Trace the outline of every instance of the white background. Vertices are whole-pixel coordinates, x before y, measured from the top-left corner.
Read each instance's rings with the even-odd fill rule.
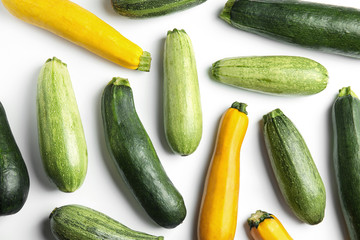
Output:
[[[269,211],[278,217],[294,239],[328,239],[335,240],[348,239],[336,192],[331,154],[331,107],[339,89],[350,85],[356,93],[360,94],[359,60],[320,52],[274,41],[233,28],[218,17],[226,1],[210,0],[201,5],[191,9],[156,18],[135,20],[118,15],[112,9],[110,0],[74,1],[94,13],[118,30],[125,36],[152,54],[152,67],[149,73],[130,70],[120,67],[46,31],[20,21],[13,16],[0,3],[0,100],[4,106],[14,135],[30,173],[30,192],[23,209],[17,214],[0,218],[0,240],[33,239],[54,239],[49,229],[48,217],[53,208],[68,204],[81,204],[102,212],[131,228],[156,235],[162,235],[169,240],[196,239],[197,220],[204,179],[212,152],[220,115],[235,101],[247,102],[250,122],[241,151],[241,168],[238,222],[235,239],[249,239],[246,218],[257,209]],[[183,196],[187,207],[187,216],[184,222],[174,229],[165,229],[156,225],[134,199],[116,171],[106,149],[100,110],[100,97],[105,85],[115,76],[128,77],[133,91],[137,111],[154,145],[167,173]],[[61,193],[46,177],[39,154],[36,115],[36,85],[40,68],[47,59],[54,56],[67,63],[81,115],[88,147],[89,161],[88,172],[84,183],[80,189],[73,193]],[[285,203],[276,184],[265,150],[260,125],[261,116],[279,107],[295,124],[305,139],[325,185],[327,194],[325,217],[320,224],[312,226],[299,222]],[[197,151],[185,158],[174,154],[170,151],[164,136],[162,113],[162,65],[164,41],[167,31],[174,28],[185,29],[192,40],[197,62],[203,114],[203,136]],[[305,97],[280,97],[251,92],[224,85],[211,80],[208,73],[212,63],[227,56],[291,55],[307,57],[317,61],[328,69],[330,78],[327,88],[319,94]],[[347,0],[323,0],[323,2],[360,8],[360,2]]]

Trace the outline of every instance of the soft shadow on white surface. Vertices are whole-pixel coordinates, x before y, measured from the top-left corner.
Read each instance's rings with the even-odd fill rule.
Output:
[[[42,222],[40,222],[40,228],[42,232],[42,234],[44,238],[44,240],[46,239],[47,240],[55,240],[55,238],[51,232],[50,227],[50,219],[48,218],[44,218]]]

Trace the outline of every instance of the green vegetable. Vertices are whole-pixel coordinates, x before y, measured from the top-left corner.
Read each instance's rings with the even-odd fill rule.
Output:
[[[319,93],[326,88],[328,80],[328,72],[322,65],[308,58],[291,56],[261,56],[257,57],[242,57],[228,58],[217,61],[212,66],[212,75],[216,81],[237,87],[260,92],[283,95],[307,95]]]
[[[194,53],[190,39],[184,30],[179,30],[175,29],[172,31],[168,31],[165,43],[164,60],[164,121],[166,138],[170,146],[173,151],[182,155],[188,155],[194,152],[198,146],[202,136],[202,114],[198,78]]]
[[[54,209],[50,216],[50,226],[52,234],[59,240],[96,240],[100,239],[119,240],[161,240],[165,238],[161,237],[157,237],[133,230],[123,225],[117,221],[102,213],[86,207],[78,205],[67,205]]]
[[[82,184],[86,175],[87,169],[87,148],[82,124],[70,78],[66,64],[55,58],[48,59],[42,68],[38,79],[37,92],[37,114],[40,154],[47,174],[60,190],[64,192],[73,192],[79,188]]]
[[[323,183],[308,148],[301,135],[290,119],[286,117],[280,109],[276,109],[263,117],[264,125],[263,131],[267,150],[274,173],[280,189],[287,203],[298,218],[302,221],[309,224],[315,224],[319,223],[323,220],[326,201],[326,195]]]
[[[233,26],[243,30],[274,39],[300,45],[307,47],[344,55],[352,57],[360,58],[360,29],[359,25],[360,11],[356,9],[303,1],[284,0],[278,1],[248,0],[229,0],[226,4],[220,16],[220,17]]]
[[[23,206],[27,198],[29,190],[29,177],[28,172],[20,151],[17,145],[8,122],[6,114],[2,104],[0,103],[0,216],[14,214],[18,212]]]
[[[340,200],[342,210],[350,236],[352,240],[360,239],[360,154],[360,101],[353,91],[351,91],[350,87],[346,87],[341,89],[339,94],[333,106],[332,113],[333,130],[334,132],[333,159],[336,178]]]
[[[207,0],[160,0],[162,1],[156,0],[112,0],[112,5],[115,11],[121,15],[122,15],[134,18],[144,18],[149,17],[160,16],[168,14],[173,12],[178,11],[184,10],[198,5],[206,1]]]
[[[106,144],[113,160],[116,164],[121,175],[131,190],[134,196],[153,220],[161,226],[168,228],[172,228],[183,222],[186,215],[186,209],[183,199],[166,174],[149,137],[140,120],[135,109],[132,92],[129,83],[126,79],[118,78],[114,78],[105,88],[102,97],[101,109],[105,133]]]

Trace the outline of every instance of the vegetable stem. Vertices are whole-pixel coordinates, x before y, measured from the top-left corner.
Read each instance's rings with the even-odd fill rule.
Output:
[[[246,115],[248,114],[246,110],[247,104],[243,103],[235,102],[231,105],[231,108],[234,108],[240,111],[241,112],[245,113]]]

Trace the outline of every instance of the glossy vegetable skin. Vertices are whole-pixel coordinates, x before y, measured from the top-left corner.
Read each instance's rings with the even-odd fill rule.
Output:
[[[130,69],[137,69],[143,71],[149,71],[150,67],[151,58],[149,53],[143,50],[138,46],[124,37],[115,29],[90,12],[76,4],[68,0],[35,0],[1,0],[8,11],[18,18],[24,21],[54,33],[94,53],[115,63]]]
[[[151,235],[133,230],[125,226],[117,221],[102,213],[87,207],[79,205],[66,205],[55,209],[54,209],[50,215],[50,229],[54,236],[59,240],[96,240],[100,239],[119,240],[163,240],[164,238]]]
[[[186,215],[186,210],[183,198],[168,177],[160,161],[152,143],[137,114],[134,104],[132,90],[127,79],[119,78],[114,78],[105,88],[102,95],[101,106],[102,116],[105,133],[106,144],[112,159],[115,163],[122,177],[129,187],[134,196],[151,218],[158,224],[166,228],[173,228],[182,223]]]
[[[198,240],[228,239],[234,239],[237,222],[237,218],[240,176],[240,150],[248,125],[248,119],[246,109],[246,104],[235,102],[223,115],[220,122],[215,147],[206,178],[200,211],[198,225]]]
[[[278,219],[272,214],[259,210],[258,210],[248,218],[248,224],[250,228],[250,234],[254,240],[292,240],[291,236],[288,233],[284,227]]]
[[[328,73],[325,67],[318,63],[308,58],[292,56],[256,56],[254,57],[238,57],[222,59],[213,64],[211,70],[213,78],[219,82],[237,87],[258,92],[279,95],[307,95],[319,93],[326,88],[328,81]]]
[[[348,230],[351,240],[360,239],[360,163],[360,100],[351,89],[350,87],[343,87],[340,91],[334,103],[332,110],[333,136],[334,141],[333,148],[333,159],[338,192],[342,210]]]
[[[326,195],[325,188],[320,175],[313,160],[310,152],[303,138],[298,130],[289,118],[285,116],[280,109],[276,109],[265,115],[263,119],[263,131],[266,147],[275,176],[282,194],[295,215],[302,221],[309,224],[318,224],[323,220],[324,216],[326,201]]]
[[[87,171],[88,159],[87,147],[81,119],[67,66],[67,65],[55,57],[46,61],[41,70],[38,78],[37,89],[37,116],[38,130],[40,153],[45,170],[48,176],[62,192],[73,192],[81,186],[86,176]]]
[[[14,214],[20,211],[25,203],[26,202],[29,190],[30,182],[29,176],[26,165],[12,133],[3,105],[0,102],[0,216]]]
[[[195,56],[192,45],[191,40],[184,30],[179,30],[168,31],[165,43],[164,58],[164,122],[166,138],[172,150],[181,155],[188,155],[194,152],[197,148],[200,142],[202,135],[202,112],[200,98],[200,94]]]
[[[224,20],[236,28],[273,39],[300,45],[306,47],[357,58],[360,58],[360,29],[359,24],[360,10],[352,8],[330,5],[306,1],[298,1],[288,0],[274,1],[252,0],[229,0],[226,4],[220,16]]]

